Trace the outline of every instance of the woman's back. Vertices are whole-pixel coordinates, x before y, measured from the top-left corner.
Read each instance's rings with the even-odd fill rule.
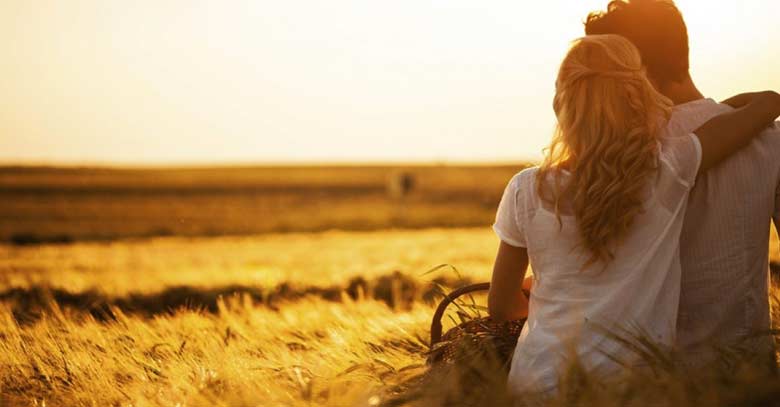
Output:
[[[619,368],[613,357],[631,363],[636,362],[634,355],[618,342],[609,338],[608,332],[624,336],[636,335],[645,336],[657,343],[672,345],[674,339],[679,293],[679,238],[688,192],[694,182],[701,156],[698,140],[694,135],[664,137],[659,145],[657,170],[642,189],[642,210],[634,219],[628,233],[614,248],[612,261],[588,264],[590,253],[582,247],[580,231],[575,216],[564,212],[558,217],[553,209],[539,197],[536,183],[538,167],[529,168],[516,175],[507,187],[498,212],[494,228],[502,240],[514,246],[527,248],[531,266],[534,272],[534,285],[530,301],[529,318],[518,342],[510,374],[510,385],[516,390],[528,389],[541,390],[555,386],[557,377],[575,354],[588,369],[607,373]],[[564,170],[559,170],[564,181],[573,176]]]

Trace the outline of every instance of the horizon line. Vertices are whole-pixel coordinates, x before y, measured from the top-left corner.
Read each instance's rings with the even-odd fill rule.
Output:
[[[218,168],[274,168],[297,167],[375,167],[398,166],[506,166],[538,163],[539,159],[523,158],[513,159],[439,160],[434,159],[428,160],[323,160],[255,161],[187,161],[167,163],[161,162],[100,161],[68,161],[44,160],[0,161],[0,169],[17,168],[66,168],[71,169],[86,168],[131,169]]]

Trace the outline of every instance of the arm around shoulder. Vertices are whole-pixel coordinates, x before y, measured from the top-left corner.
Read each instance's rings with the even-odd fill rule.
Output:
[[[748,144],[751,140],[780,116],[780,94],[771,91],[741,94],[728,99],[723,102],[732,106],[735,110],[715,117],[693,132],[698,137],[702,150],[702,158],[698,173],[701,173],[713,167]]]

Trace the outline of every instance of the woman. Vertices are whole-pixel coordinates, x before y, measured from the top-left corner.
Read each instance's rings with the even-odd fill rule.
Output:
[[[674,343],[680,280],[679,238],[688,195],[698,175],[740,149],[780,114],[780,95],[773,92],[745,94],[724,101],[736,109],[708,122],[692,134],[667,134],[666,126],[672,103],[652,87],[644,72],[638,50],[625,38],[613,35],[595,35],[576,40],[560,67],[553,106],[558,120],[558,128],[541,166],[523,170],[509,182],[499,207],[494,228],[501,241],[494,268],[488,303],[492,318],[506,321],[529,315],[513,357],[508,383],[513,392],[553,390],[563,369],[575,358],[594,374],[616,373],[621,363],[636,364],[639,359],[606,332],[624,335],[640,335],[666,346]],[[535,273],[530,303],[522,293],[522,284],[529,261]]]

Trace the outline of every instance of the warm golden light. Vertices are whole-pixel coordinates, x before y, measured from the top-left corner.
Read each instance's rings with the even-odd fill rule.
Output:
[[[581,22],[589,10],[605,8],[606,0],[474,3],[470,1],[319,2],[237,1],[227,2],[155,1],[132,2],[85,0],[46,3],[17,0],[0,4],[0,47],[5,53],[0,75],[3,96],[0,111],[0,162],[97,162],[152,163],[305,161],[440,160],[490,161],[536,158],[549,138],[554,119],[550,105],[555,72],[570,40],[582,34]],[[780,3],[773,0],[744,2],[678,1],[690,27],[693,78],[705,94],[720,99],[738,91],[780,87],[780,52],[775,52],[780,34]]]
[[[703,173],[749,135],[745,123],[720,125],[722,117],[656,149],[655,116],[668,105],[642,76],[641,58],[625,40],[610,34],[578,41],[606,48],[575,48],[560,77],[557,102],[564,155],[532,169],[552,137],[556,119],[552,107],[559,67],[590,11],[605,9],[609,0],[0,0],[0,406],[271,406],[776,405],[780,384],[767,342],[780,343],[780,202],[773,142],[764,137],[749,147],[754,155]],[[719,100],[745,90],[780,89],[780,0],[723,1],[678,0],[689,25],[693,79],[704,94]],[[764,92],[733,121],[767,120],[777,95]],[[546,175],[557,175],[561,199],[550,202]],[[679,114],[679,128],[695,125],[698,108]],[[542,393],[528,392],[560,373]],[[585,263],[589,251],[604,265]],[[736,137],[717,139],[725,127]],[[765,234],[771,215],[774,225],[771,238]],[[517,386],[516,377],[539,378]]]

